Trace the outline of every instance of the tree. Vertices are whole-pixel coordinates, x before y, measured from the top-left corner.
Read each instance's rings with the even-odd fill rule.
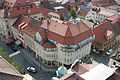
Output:
[[[70,11],[70,15],[74,18],[78,17],[77,16],[77,13],[75,8],[72,8]]]
[[[2,56],[6,61],[17,69],[21,74],[25,74],[25,72],[21,65],[21,64],[16,63],[13,59],[14,58],[10,58],[7,54],[8,53],[4,53],[6,52],[2,49],[4,48],[0,48],[0,56]]]

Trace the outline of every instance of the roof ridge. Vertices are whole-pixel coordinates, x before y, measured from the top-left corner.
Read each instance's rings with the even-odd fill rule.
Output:
[[[15,67],[14,67],[10,64],[2,57],[1,57],[3,61],[7,63],[16,73],[20,74],[16,69]]]
[[[24,76],[20,75],[9,73],[2,71],[0,71],[0,73],[10,75],[19,77],[23,77]]]

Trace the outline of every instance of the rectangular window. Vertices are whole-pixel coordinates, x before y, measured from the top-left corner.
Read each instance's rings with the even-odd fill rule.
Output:
[[[9,29],[9,25],[7,25],[7,29]]]
[[[32,4],[31,6],[30,4],[30,8],[33,8]]]
[[[67,62],[69,62],[69,59],[67,59]]]
[[[20,10],[20,7],[17,7],[17,10]]]
[[[12,35],[11,34],[8,30],[8,35]]]

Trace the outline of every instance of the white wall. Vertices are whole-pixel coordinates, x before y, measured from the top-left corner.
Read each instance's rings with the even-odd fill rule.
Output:
[[[120,0],[115,0],[117,4],[119,4],[120,6]]]
[[[25,42],[30,48],[36,52],[36,54],[37,54],[43,58],[44,59],[48,61],[55,61],[63,63],[67,65],[69,65],[73,63],[76,59],[81,59],[81,58],[86,56],[86,55],[90,53],[91,47],[92,42],[88,42],[91,38],[91,37],[83,41],[82,41],[79,43],[75,45],[71,45],[69,46],[74,48],[70,49],[66,49],[68,50],[66,51],[61,50],[64,49],[62,48],[68,46],[66,45],[61,44],[49,39],[50,41],[55,43],[57,47],[58,48],[45,48],[41,46],[41,43],[34,42],[36,41],[30,38],[32,37],[28,37],[30,36],[26,34],[24,35],[25,41]],[[89,43],[83,46],[77,50],[75,52],[75,48],[80,45],[82,44],[86,44],[84,43]],[[40,34],[38,33],[36,33],[36,37],[41,40]],[[29,46],[28,42],[29,43],[30,43],[33,42],[34,44],[33,46]],[[54,49],[54,51],[51,50]],[[71,50],[73,51],[68,51]]]

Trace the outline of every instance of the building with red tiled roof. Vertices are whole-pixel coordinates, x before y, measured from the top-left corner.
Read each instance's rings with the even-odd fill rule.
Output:
[[[66,7],[69,9],[70,9],[78,5],[85,5],[87,4],[83,1],[79,1],[81,2],[76,2],[66,3]]]
[[[81,64],[81,61],[80,63],[77,59],[72,65],[70,69],[68,69],[67,74],[66,74],[63,76],[58,78],[56,77],[52,78],[52,80],[119,80],[120,76],[120,67],[116,68],[111,68],[101,63],[102,64]],[[79,72],[78,70],[79,68]],[[55,78],[57,79],[54,79]]]
[[[89,70],[98,65],[99,64],[80,64],[79,60],[78,62],[77,62],[72,66],[71,67],[76,73],[77,71],[77,74],[81,75],[82,74],[89,71]]]
[[[3,8],[4,9],[0,10],[0,17],[3,19],[1,20],[2,24],[1,22],[2,28],[1,27],[2,31],[2,36],[5,36],[6,39],[12,38],[13,37],[12,33],[13,35],[12,30],[12,26],[16,19],[19,15],[23,15],[34,18],[39,20],[43,20],[47,18],[48,16],[48,14],[51,10],[46,9],[37,5],[33,0],[28,1],[26,0],[7,0],[5,1],[4,2]],[[40,1],[39,2],[40,4]]]
[[[91,10],[90,10],[88,15],[87,13],[86,19],[89,20],[93,20],[95,24],[95,22],[103,23],[105,19],[111,16],[115,16],[113,15],[118,16],[119,14],[119,12],[113,9],[106,8],[102,7],[99,7],[93,6]]]
[[[98,25],[95,29],[94,27],[93,31],[95,35],[95,39],[93,43],[94,48],[100,51],[100,53],[103,53],[101,52],[106,53],[104,52],[110,49],[115,45],[116,33],[112,27],[111,23],[109,22],[103,22],[105,23]]]
[[[94,1],[95,0],[91,1],[88,5],[88,6],[93,7],[94,6],[101,7],[105,7],[113,5],[117,5],[118,4],[114,1],[116,0],[100,0],[96,1],[98,0]]]
[[[112,25],[113,29],[116,33],[116,43],[119,43],[120,41],[120,17],[116,15],[117,16],[111,16],[104,21],[106,21],[110,22]]]
[[[91,44],[94,39],[94,38],[93,34],[91,30],[87,25],[82,22],[78,23],[74,23],[64,22],[60,23],[52,20],[46,20],[42,22],[22,16],[20,16],[16,21],[13,26],[18,30],[19,34],[17,34],[21,37],[18,37],[24,44],[25,47],[28,47],[34,51],[36,55],[40,57],[42,59],[43,63],[45,63],[49,65],[56,65],[58,66],[62,64],[68,65],[72,64],[75,60],[76,58],[78,59],[82,59],[80,58],[87,56],[85,55],[89,55],[90,51]],[[69,56],[69,52],[71,55],[75,55],[73,56]],[[55,64],[54,60],[58,62]],[[60,57],[62,56],[67,56],[65,57]],[[76,53],[76,55],[73,54]],[[77,55],[78,54],[80,55]],[[77,57],[78,56],[80,57]]]
[[[43,28],[48,30],[48,37],[53,40],[62,44],[69,45],[73,45],[79,42],[84,40],[88,37],[89,37],[93,35],[90,29],[89,27],[88,29],[88,26],[82,22],[78,23],[79,24],[65,23],[67,24],[63,23],[64,24],[57,23],[54,21],[50,21],[49,24],[46,20],[41,26]],[[55,37],[57,38],[54,38]]]

